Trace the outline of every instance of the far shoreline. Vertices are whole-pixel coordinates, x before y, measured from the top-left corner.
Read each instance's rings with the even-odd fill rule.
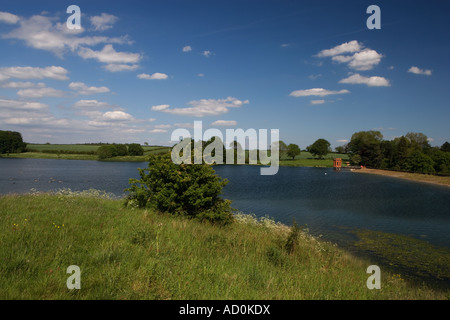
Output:
[[[357,170],[350,170],[356,172],[386,176],[403,179],[407,180],[427,183],[437,185],[445,186],[450,187],[450,176],[441,176],[426,174],[405,172],[399,171],[394,171],[378,169],[361,168]]]

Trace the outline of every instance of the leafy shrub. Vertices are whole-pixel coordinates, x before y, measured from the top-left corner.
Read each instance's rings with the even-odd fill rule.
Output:
[[[144,153],[144,151],[141,145],[137,144],[133,143],[135,144],[130,144],[128,147],[128,154],[131,156],[142,156]]]
[[[122,144],[117,144],[119,145],[115,145],[116,151],[117,156],[127,156],[128,154],[128,150],[126,145]]]
[[[140,207],[152,206],[159,211],[187,216],[203,220],[207,220],[219,224],[227,224],[233,221],[233,216],[231,206],[231,201],[222,199],[220,196],[222,188],[229,182],[218,177],[211,166],[204,164],[194,164],[190,165],[182,164],[178,165],[173,163],[169,154],[159,156],[151,156],[149,160],[149,164],[147,169],[139,169],[140,179],[130,179],[130,188],[125,190],[130,192],[126,199],[127,205],[131,203]]]
[[[117,156],[117,151],[115,146],[113,145],[104,145],[100,147],[99,147],[97,151],[98,156],[100,160],[105,159],[111,158]]]

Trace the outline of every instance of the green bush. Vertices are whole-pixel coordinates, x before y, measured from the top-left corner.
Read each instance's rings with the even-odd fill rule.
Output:
[[[117,150],[115,146],[113,145],[104,145],[100,147],[99,147],[97,151],[98,156],[100,160],[105,159],[111,158],[117,156]]]
[[[27,144],[23,142],[23,139],[21,133],[17,132],[9,131],[4,131],[0,130],[0,154],[7,153],[18,153],[25,152]]]
[[[209,221],[219,224],[227,224],[233,221],[233,215],[231,206],[231,201],[220,198],[223,187],[229,182],[216,175],[212,167],[206,164],[194,164],[190,165],[184,164],[177,165],[172,162],[170,154],[160,156],[151,156],[149,160],[149,164],[147,169],[139,169],[140,179],[130,179],[130,188],[126,189],[129,193],[126,199],[126,204],[132,206],[141,208],[151,206],[160,211]]]
[[[128,147],[128,154],[131,156],[142,156],[144,153],[144,151],[141,145],[137,144],[133,143],[135,144],[130,144]]]

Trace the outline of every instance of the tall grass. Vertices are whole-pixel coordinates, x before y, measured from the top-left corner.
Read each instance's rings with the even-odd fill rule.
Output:
[[[226,228],[142,209],[124,208],[122,201],[110,199],[107,194],[87,192],[75,194],[67,191],[56,194],[9,195],[0,197],[0,299],[446,299],[446,294],[420,286],[411,286],[399,276],[382,272],[382,290],[369,290],[366,285],[367,278],[366,269],[371,263],[352,256],[330,243],[320,241],[301,230],[295,237],[296,245],[286,248],[292,230],[267,218],[259,219],[251,215],[236,214],[236,222]],[[69,290],[66,286],[68,275],[66,270],[72,264],[81,268],[81,290]]]

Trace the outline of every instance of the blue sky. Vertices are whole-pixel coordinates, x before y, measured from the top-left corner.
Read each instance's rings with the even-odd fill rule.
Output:
[[[25,141],[38,143],[135,142],[171,146],[170,137],[175,128],[193,126],[194,120],[202,120],[204,129],[214,127],[224,131],[229,128],[279,129],[281,139],[287,143],[296,143],[303,149],[319,138],[325,138],[335,147],[349,141],[353,133],[362,130],[380,130],[386,140],[412,132],[422,132],[428,136],[432,145],[440,145],[449,140],[450,63],[449,20],[450,5],[440,1],[260,1],[253,0],[179,1],[1,1],[0,9],[0,129],[22,132]],[[368,30],[366,8],[373,3],[381,8],[381,30]],[[68,5],[77,4],[81,10],[81,30],[69,30],[66,25]]]

